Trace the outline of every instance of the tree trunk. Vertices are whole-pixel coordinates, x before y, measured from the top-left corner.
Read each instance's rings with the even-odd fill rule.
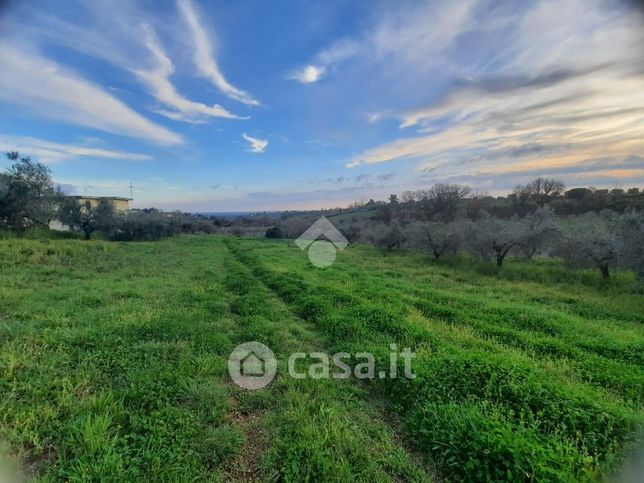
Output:
[[[502,268],[503,262],[510,250],[514,245],[509,246],[503,250],[497,250],[496,252],[496,256],[497,266],[499,269]]]
[[[600,265],[600,269],[602,276],[603,279],[607,279],[610,278],[610,274],[609,270],[608,263],[602,263],[604,264]]]

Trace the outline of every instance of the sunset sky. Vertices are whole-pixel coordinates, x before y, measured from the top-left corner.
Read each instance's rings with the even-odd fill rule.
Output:
[[[360,199],[385,199],[389,193],[432,186],[436,182],[464,183],[496,195],[538,176],[553,176],[572,186],[624,187],[644,186],[644,17],[635,2],[580,0],[491,1],[483,0],[412,2],[361,1],[301,2],[164,0],[135,2],[107,1],[0,1],[0,150],[19,150],[50,165],[55,180],[70,193],[128,196],[133,183],[135,205],[192,211],[280,210],[343,206]]]

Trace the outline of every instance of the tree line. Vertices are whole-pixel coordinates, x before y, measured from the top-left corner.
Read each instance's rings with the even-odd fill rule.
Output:
[[[386,251],[407,247],[426,251],[435,259],[464,252],[492,261],[500,269],[509,255],[528,259],[537,256],[557,257],[578,268],[592,267],[597,269],[604,278],[609,278],[614,267],[621,267],[633,271],[644,280],[644,213],[640,211],[628,211],[621,214],[611,210],[559,217],[547,205],[526,216],[504,219],[482,212],[475,220],[460,216],[451,221],[416,221],[408,223],[392,222],[388,224],[375,220],[367,221],[352,227],[352,235],[356,241],[368,242]]]
[[[66,196],[55,184],[47,166],[19,153],[14,151],[5,154],[12,164],[4,173],[0,173],[0,229],[21,233],[32,228],[48,229],[52,221],[57,220],[74,232],[78,232],[88,241],[97,231],[107,240],[124,241],[158,240],[163,237],[184,233],[212,233],[224,230],[235,230],[235,220],[176,212],[167,213],[153,208],[123,212],[117,211],[108,199],[100,199],[97,205],[93,205],[88,201]]]
[[[638,188],[611,191],[579,188],[566,191],[564,183],[556,179],[538,178],[525,185],[519,185],[509,196],[495,198],[474,192],[468,185],[437,184],[426,190],[406,191],[399,197],[392,194],[387,202],[371,202],[354,205],[350,210],[335,210],[331,215],[331,220],[351,242],[369,243],[387,252],[407,247],[426,251],[435,259],[464,252],[492,261],[500,270],[508,256],[527,258],[542,256],[562,258],[572,267],[595,267],[604,278],[609,278],[613,268],[620,267],[632,270],[644,280],[644,212],[642,208],[642,194]],[[265,235],[270,238],[297,238],[314,220],[310,218],[295,215],[282,217]]]
[[[369,201],[347,209],[316,212],[284,213],[279,216],[260,214],[231,218],[176,212],[163,212],[154,208],[117,212],[110,201],[102,198],[97,205],[65,195],[56,187],[47,166],[14,151],[6,154],[13,163],[0,177],[0,229],[21,232],[34,227],[46,228],[56,219],[88,240],[98,231],[104,239],[120,241],[154,240],[182,233],[228,233],[236,235],[256,235],[260,233],[271,238],[297,238],[322,214],[326,214],[351,242],[370,243],[386,251],[407,247],[426,251],[436,259],[461,252],[467,252],[495,263],[500,269],[509,255],[530,258],[537,255],[559,257],[575,267],[595,266],[606,279],[614,267],[625,267],[644,279],[644,211],[641,206],[644,195],[638,188],[606,190],[577,188],[566,191],[563,182],[554,179],[538,178],[527,184],[519,186],[508,196],[495,198],[475,192],[467,185],[437,184],[426,190],[409,191],[389,197],[388,202]]]

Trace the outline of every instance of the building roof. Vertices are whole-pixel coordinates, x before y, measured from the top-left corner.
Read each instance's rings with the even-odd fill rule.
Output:
[[[105,196],[97,196],[73,195],[68,197],[77,199],[98,200],[103,199],[112,200],[127,201],[131,201],[134,199],[132,198],[123,197]]]

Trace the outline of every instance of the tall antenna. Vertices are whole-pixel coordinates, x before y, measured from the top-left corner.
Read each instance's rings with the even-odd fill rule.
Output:
[[[133,185],[131,181],[129,186],[130,188],[130,196],[132,203],[132,208],[134,207],[133,198]]]

